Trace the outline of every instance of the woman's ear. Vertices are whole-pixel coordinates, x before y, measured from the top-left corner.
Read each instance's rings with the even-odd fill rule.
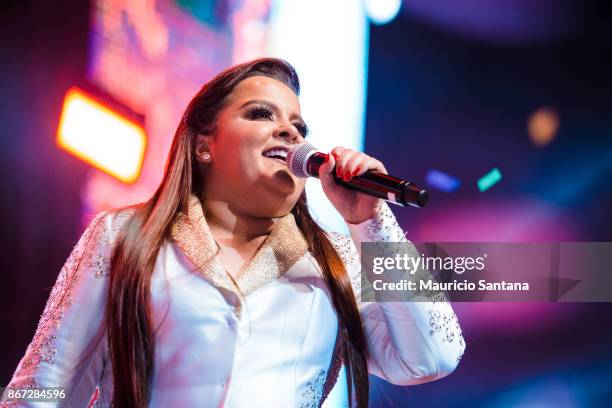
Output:
[[[195,137],[194,153],[197,161],[203,163],[208,163],[212,162],[212,154],[210,149],[212,140],[212,136],[200,134]]]

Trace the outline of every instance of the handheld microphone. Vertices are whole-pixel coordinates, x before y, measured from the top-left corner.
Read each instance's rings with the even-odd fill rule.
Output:
[[[387,201],[402,206],[424,207],[429,198],[427,191],[408,181],[375,171],[368,171],[362,175],[353,177],[350,181],[345,181],[334,173],[335,182],[347,188],[358,191]],[[292,173],[296,176],[301,178],[314,177],[319,178],[319,167],[325,162],[327,154],[319,152],[309,143],[299,143],[291,146],[287,154],[286,163]]]

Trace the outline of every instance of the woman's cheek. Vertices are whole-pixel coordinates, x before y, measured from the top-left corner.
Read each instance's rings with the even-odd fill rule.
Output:
[[[249,154],[247,155],[243,155],[240,160],[242,169],[241,168],[241,173],[250,180],[255,180],[258,176],[261,171],[262,164],[261,162],[261,158],[256,156],[257,155]]]

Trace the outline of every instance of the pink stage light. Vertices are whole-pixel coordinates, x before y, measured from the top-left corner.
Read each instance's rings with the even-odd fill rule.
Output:
[[[139,124],[127,118],[104,104],[89,94],[76,87],[71,87],[66,94],[64,101],[56,140],[58,146],[95,167],[126,183],[132,183],[138,179],[142,166],[146,143],[146,134],[144,128]]]

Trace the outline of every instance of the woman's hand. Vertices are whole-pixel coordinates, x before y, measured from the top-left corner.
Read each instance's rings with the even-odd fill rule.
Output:
[[[330,201],[342,216],[346,222],[356,224],[362,222],[375,216],[379,211],[383,203],[382,199],[363,194],[343,187],[334,180],[334,166],[337,176],[347,180],[371,170],[387,174],[385,167],[381,162],[361,152],[336,146],[329,154],[326,162],[319,168],[319,176],[323,190]]]

